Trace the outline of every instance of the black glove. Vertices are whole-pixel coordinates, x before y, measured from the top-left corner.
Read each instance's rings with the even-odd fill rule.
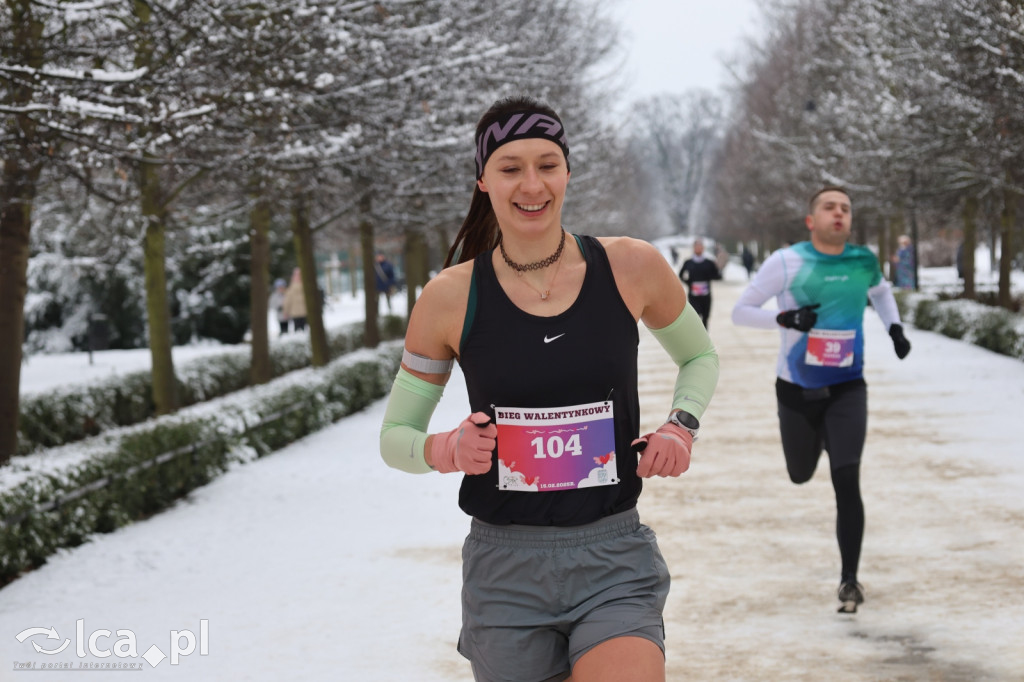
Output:
[[[911,345],[904,335],[902,324],[894,323],[889,328],[889,334],[893,341],[895,351],[899,359],[904,359],[909,353],[911,349]]]
[[[776,318],[778,323],[782,326],[804,332],[809,331],[815,324],[817,320],[817,315],[814,310],[820,307],[820,303],[801,307],[795,310],[789,310],[779,313]]]

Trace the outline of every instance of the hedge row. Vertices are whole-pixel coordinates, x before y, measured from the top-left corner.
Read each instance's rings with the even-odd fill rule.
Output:
[[[57,389],[51,393],[25,396],[20,400],[18,455],[76,442],[110,429],[141,423],[153,417],[155,409],[152,399],[151,371],[144,370],[111,377],[107,380]],[[249,386],[251,347],[244,345],[192,360],[175,369],[181,405],[186,407],[240,390]],[[284,338],[270,345],[270,352],[273,376],[277,377],[311,365],[312,358],[309,340],[304,334]],[[336,358],[363,346],[364,324],[357,321],[327,333],[330,357]],[[387,341],[404,335],[404,319],[396,316],[381,317],[381,337]]]
[[[998,353],[1024,360],[1024,315],[1016,314],[1004,309],[990,306],[964,299],[940,300],[921,293],[901,292],[896,296],[902,318],[920,329],[937,332],[952,338],[966,341]]]
[[[12,459],[0,472],[0,587],[24,572],[40,565],[59,548],[80,545],[93,533],[110,531],[159,511],[197,487],[206,484],[234,463],[247,461],[269,453],[361,409],[388,392],[401,358],[401,341],[391,341],[374,350],[352,352],[321,369],[306,369],[266,384],[135,426],[114,430],[79,443]]]

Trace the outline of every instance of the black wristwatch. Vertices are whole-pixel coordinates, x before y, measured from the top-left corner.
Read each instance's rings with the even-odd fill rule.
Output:
[[[668,422],[676,425],[684,429],[690,433],[694,441],[697,440],[700,424],[698,419],[691,414],[681,410],[678,410],[671,413],[668,418]]]

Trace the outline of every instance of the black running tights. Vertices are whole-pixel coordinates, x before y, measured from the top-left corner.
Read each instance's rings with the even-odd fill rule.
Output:
[[[856,581],[857,572],[861,550],[865,521],[863,505],[859,487],[859,463],[832,470],[832,483],[836,497],[837,512],[836,531],[842,564],[841,581]]]
[[[793,483],[801,484],[811,480],[823,449],[828,451],[837,511],[836,532],[842,563],[841,580],[856,580],[864,530],[864,511],[859,485],[859,466],[866,435],[867,417],[866,387],[863,382],[853,382],[832,387],[821,396],[810,397],[797,386],[780,380],[776,383],[781,436],[788,472]]]

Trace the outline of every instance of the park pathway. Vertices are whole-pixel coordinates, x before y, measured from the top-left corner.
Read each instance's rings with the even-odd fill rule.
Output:
[[[986,385],[973,364],[986,352],[930,334],[907,332],[916,346],[905,362],[898,362],[882,325],[873,311],[866,312],[869,431],[861,473],[867,525],[860,574],[868,599],[856,616],[836,614],[839,559],[834,533],[834,499],[824,454],[813,480],[801,487],[788,482],[778,434],[774,389],[778,332],[733,326],[730,310],[746,282],[716,282],[709,330],[721,358],[720,381],[694,451],[690,470],[679,479],[656,479],[646,487],[640,506],[642,520],[654,528],[675,580],[666,613],[669,680],[940,680],[945,681],[1024,680],[1024,499],[1020,476],[1021,438],[999,439],[1000,420],[1016,419],[1016,435],[1024,435],[1020,415],[1006,401],[994,403],[1004,419],[985,413]],[[641,430],[657,427],[669,403],[674,377],[664,364],[665,353],[649,333],[641,334]],[[991,463],[966,460],[971,446],[996,449],[986,454],[1016,459],[1016,475],[996,469]],[[1024,376],[1018,361],[996,357],[1000,366]]]

